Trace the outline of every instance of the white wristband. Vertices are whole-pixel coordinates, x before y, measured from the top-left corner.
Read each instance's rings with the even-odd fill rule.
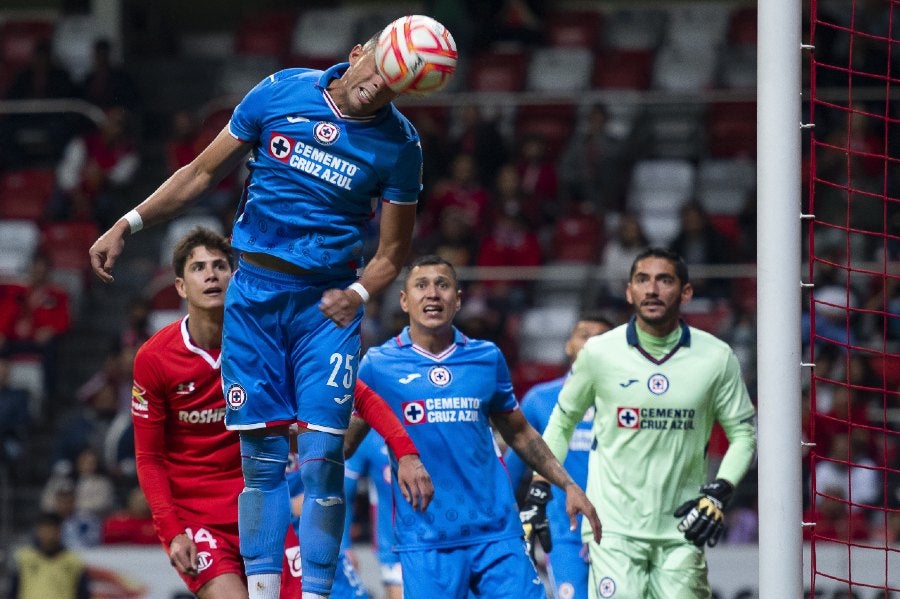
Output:
[[[139,231],[143,228],[144,224],[142,219],[139,213],[134,209],[132,209],[122,217],[129,225],[130,229],[130,233],[133,234]]]
[[[354,282],[346,289],[355,291],[362,299],[363,303],[367,303],[370,297],[370,294],[362,284],[358,282]]]

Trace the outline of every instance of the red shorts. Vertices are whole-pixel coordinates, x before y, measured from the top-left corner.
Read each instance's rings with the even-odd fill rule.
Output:
[[[234,573],[244,578],[243,560],[240,554],[237,523],[232,524],[222,525],[187,527],[186,531],[197,546],[199,571],[195,577],[178,572],[189,590],[196,594],[201,587],[214,578],[229,573]]]
[[[245,580],[242,555],[240,554],[237,524],[229,525],[206,526],[188,529],[198,550],[199,572],[195,577],[178,572],[187,587],[194,594],[209,581],[218,576],[233,572]],[[299,552],[299,542],[293,527],[288,527],[285,543],[280,599],[300,599],[302,591]]]

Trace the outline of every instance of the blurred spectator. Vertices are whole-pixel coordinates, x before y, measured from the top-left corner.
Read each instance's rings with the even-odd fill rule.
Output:
[[[709,265],[730,263],[734,258],[733,248],[727,239],[712,224],[707,213],[700,203],[694,201],[683,206],[680,211],[680,227],[675,239],[670,243],[670,248],[678,253],[688,265]],[[730,279],[693,277],[691,282],[696,296],[723,298],[730,297]]]
[[[522,140],[516,160],[516,165],[520,180],[520,187],[525,203],[533,203],[540,211],[542,225],[550,225],[555,220],[558,210],[558,172],[556,164],[556,157],[548,154],[546,141],[542,136],[535,134],[530,134]]]
[[[0,463],[10,466],[16,463],[22,456],[25,444],[29,436],[31,421],[29,413],[29,392],[25,389],[12,386],[10,382],[10,373],[11,363],[6,356],[0,355]]]
[[[102,451],[107,432],[119,409],[119,402],[115,385],[107,382],[96,386],[91,393],[85,395],[81,403],[65,413],[58,419],[51,458],[53,468],[68,468],[70,472],[75,467],[71,460],[87,447],[93,447],[98,454]]]
[[[449,176],[436,183],[432,194],[426,201],[422,215],[421,234],[429,235],[437,229],[445,211],[451,207],[458,209],[465,220],[466,226],[479,235],[487,230],[486,220],[489,197],[487,189],[476,179],[475,160],[471,154],[463,153],[455,156],[451,165]]]
[[[613,298],[621,296],[630,277],[630,270],[635,257],[648,246],[649,242],[644,232],[638,215],[627,211],[619,217],[618,225],[614,227],[612,236],[605,244],[600,261],[605,270],[607,278],[607,294]]]
[[[129,302],[127,311],[126,322],[119,336],[119,342],[122,348],[139,348],[151,335],[149,328],[150,303],[146,298],[139,296],[135,296]]]
[[[72,599],[89,599],[91,595],[89,589],[89,581],[85,565],[75,552],[65,547],[62,540],[61,519],[57,514],[43,513],[38,516],[33,529],[33,544],[17,551],[15,555],[15,569],[10,581],[8,596],[12,599],[46,599],[50,597]]]
[[[136,347],[124,347],[115,341],[107,353],[105,360],[99,371],[90,377],[76,392],[76,398],[82,402],[92,400],[95,395],[107,387],[111,388],[113,396],[116,400],[118,411],[130,412],[133,368],[133,363]]]
[[[74,134],[76,125],[71,114],[55,113],[32,113],[6,116],[0,124],[0,167],[18,167],[27,166],[29,161],[49,159],[58,154],[56,148],[65,143]],[[76,97],[76,88],[68,72],[56,61],[51,40],[43,40],[35,45],[30,62],[14,74],[12,82],[7,89],[5,100],[43,100]]]
[[[868,540],[870,533],[870,528],[864,513],[859,510],[851,510],[846,500],[845,491],[840,487],[828,487],[824,488],[820,486],[821,491],[826,496],[820,497],[815,508],[807,511],[802,518],[804,522],[815,522],[815,527],[803,527],[803,541],[811,541],[814,534],[820,540],[841,542],[860,541]]]
[[[499,129],[496,118],[483,118],[480,105],[474,104],[468,104],[460,108],[457,127],[451,130],[450,155],[468,154],[473,157],[476,178],[483,187],[490,187],[494,182],[494,177],[501,165],[509,159],[507,144]]]
[[[49,217],[54,220],[73,220],[95,222],[102,227],[107,227],[118,217],[116,201],[128,184],[133,182],[140,163],[140,159],[132,127],[132,114],[122,107],[114,107],[106,110],[106,118],[99,128],[72,139],[66,147],[62,158],[56,168],[57,188],[51,200]]]
[[[853,346],[858,343],[858,336],[854,325],[858,319],[854,309],[858,307],[857,293],[852,289],[834,284],[821,284],[817,283],[814,289],[816,320],[817,345],[825,345],[822,339],[840,344]],[[801,340],[804,345],[808,345],[811,341],[811,316],[808,310],[804,310],[801,319]],[[805,306],[810,305],[804,301]]]
[[[627,142],[612,134],[609,129],[607,111],[604,105],[593,105],[584,120],[584,125],[577,130],[565,148],[559,162],[559,172],[563,194],[577,202],[584,201],[591,202],[601,215],[611,211],[619,212],[624,208],[626,187],[629,179],[625,175],[630,169],[627,153]]]
[[[835,435],[832,440],[828,458],[819,460],[815,465],[816,485],[817,489],[839,489],[841,498],[848,498],[853,505],[874,505],[880,502],[882,491],[882,474],[865,448],[866,443],[862,435],[853,433],[859,429],[854,429],[850,435]],[[821,503],[825,499],[818,495],[817,502]]]
[[[101,521],[99,517],[87,510],[79,509],[76,498],[74,482],[67,479],[57,486],[53,496],[53,511],[62,517],[62,534],[63,542],[67,548],[75,549],[95,547],[101,543]]]
[[[102,543],[107,544],[123,543],[134,544],[156,545],[159,541],[154,528],[151,512],[145,496],[139,485],[134,485],[127,495],[125,508],[110,514],[102,523]]]
[[[480,267],[539,267],[543,262],[540,241],[521,216],[501,214],[483,240],[475,264]],[[530,301],[530,290],[532,286],[529,282],[504,280],[485,280],[482,285],[488,293],[489,300],[493,303],[501,303],[513,311],[521,311]]]
[[[500,166],[495,175],[491,191],[490,210],[490,221],[494,222],[500,214],[523,217],[527,222],[529,227],[537,232],[544,223],[541,207],[535,203],[527,201],[521,189],[521,183],[517,166],[514,162],[506,162]]]
[[[446,127],[440,123],[430,111],[426,110],[407,114],[418,132],[423,155],[422,186],[422,197],[429,197],[436,182],[447,176],[451,159],[454,154],[447,138]],[[448,24],[448,29],[453,30]]]
[[[134,81],[126,70],[113,61],[111,41],[106,38],[100,38],[93,43],[92,63],[91,68],[81,83],[81,95],[87,101],[105,110],[114,107],[123,107],[134,113],[139,112],[140,104],[138,91]]]
[[[469,218],[463,209],[455,206],[449,206],[442,212],[437,231],[429,235],[417,236],[414,240],[414,253],[418,256],[430,254],[436,254],[449,261],[456,267],[464,267],[474,265],[480,241],[470,225]]]
[[[44,374],[44,391],[52,397],[56,392],[56,378],[58,342],[70,330],[69,294],[51,281],[52,263],[48,254],[38,252],[32,257],[26,281],[19,283],[0,284],[0,350],[11,356],[22,354],[36,354],[41,357]]]
[[[191,110],[179,109],[172,114],[167,137],[165,141],[165,156],[167,173],[171,174],[190,163],[206,146],[220,129],[216,127],[217,123],[212,123],[202,126],[197,117]],[[230,223],[229,210],[233,210],[235,199],[240,196],[242,183],[245,179],[246,167],[235,169],[228,174],[194,206],[190,210],[219,217],[223,223]]]
[[[101,519],[110,513],[115,506],[116,500],[115,490],[112,480],[103,470],[98,453],[91,447],[86,447],[77,456],[75,463],[75,502],[78,510],[88,512]]]

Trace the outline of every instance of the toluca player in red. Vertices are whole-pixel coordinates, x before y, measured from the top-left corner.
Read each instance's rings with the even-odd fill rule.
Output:
[[[172,563],[190,591],[202,599],[244,598],[248,597],[244,567],[239,548],[237,498],[244,486],[238,433],[224,427],[225,406],[220,375],[220,354],[225,293],[234,269],[234,256],[227,240],[211,230],[199,228],[184,236],[173,252],[176,289],[187,305],[187,316],[162,328],[141,347],[135,358],[132,403],[138,478],[152,511],[155,530]],[[357,409],[390,441],[397,456],[407,456],[405,472],[400,473],[410,491],[410,500],[427,506],[433,492],[431,481],[402,426],[388,409],[378,409],[379,396],[357,390]],[[281,599],[300,598],[300,584],[283,585]]]

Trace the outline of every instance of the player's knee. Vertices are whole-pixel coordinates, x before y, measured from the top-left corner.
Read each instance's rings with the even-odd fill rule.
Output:
[[[275,489],[285,481],[285,469],[287,464],[289,449],[289,439],[285,436],[264,436],[241,435],[240,442],[242,461],[242,470],[246,488],[251,489],[258,489],[264,491]]]
[[[307,496],[318,498],[333,498],[338,505],[343,503],[344,466],[343,453],[343,436],[317,431],[309,431],[298,436],[298,451],[300,475]]]
[[[290,499],[286,481],[275,488],[263,491],[255,488],[247,488],[238,496],[239,534],[240,551],[245,560],[246,574],[270,573],[281,572],[282,552],[284,544],[285,533],[290,521]]]

